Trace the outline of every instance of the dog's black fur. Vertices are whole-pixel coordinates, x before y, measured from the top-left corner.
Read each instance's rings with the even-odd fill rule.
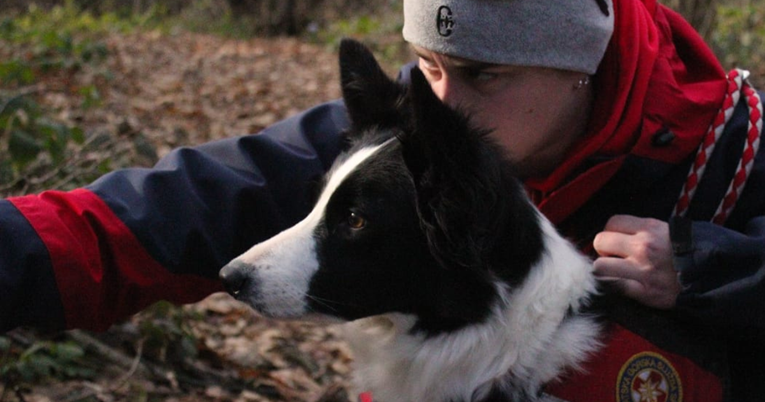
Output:
[[[490,140],[486,132],[471,127],[466,117],[450,109],[436,98],[422,73],[415,68],[410,87],[405,87],[390,80],[364,46],[356,42],[344,41],[340,53],[343,94],[353,126],[348,134],[357,149],[397,136],[402,145],[388,147],[365,164],[376,164],[374,169],[358,168],[336,192],[328,206],[326,224],[317,233],[321,266],[337,267],[330,271],[318,273],[311,286],[319,300],[344,300],[343,304],[334,305],[330,302],[312,302],[312,309],[352,319],[393,311],[416,314],[421,319],[418,328],[435,333],[480,321],[488,311],[494,292],[487,277],[489,271],[513,285],[523,279],[541,253],[541,234],[533,212],[501,151]],[[341,219],[350,207],[366,217],[369,224],[363,231],[345,231]],[[356,204],[368,194],[374,194],[374,203]],[[364,278],[353,277],[353,269],[343,268],[358,265],[366,267],[356,273]],[[350,294],[340,296],[332,294],[343,288]],[[402,288],[396,291],[388,288],[394,283]]]
[[[432,91],[424,75],[414,68],[408,87],[390,80],[364,45],[346,39],[340,49],[342,92],[352,125],[347,134],[351,142],[349,150],[339,157],[326,179],[325,188],[313,212],[303,222],[247,252],[220,271],[231,292],[265,314],[280,317],[297,317],[312,313],[350,320],[389,314],[391,322],[411,316],[411,323],[390,347],[393,353],[415,344],[425,349],[442,342],[464,345],[466,351],[488,347],[476,337],[524,338],[524,342],[497,342],[499,350],[464,355],[465,381],[469,391],[449,384],[436,401],[460,401],[468,395],[471,401],[500,401],[536,399],[542,381],[549,380],[549,373],[576,365],[595,342],[584,340],[598,332],[592,322],[578,318],[577,311],[594,289],[588,262],[564,242],[528,201],[501,149],[490,139],[489,132],[471,126],[468,116],[444,105]],[[495,378],[474,378],[492,354],[531,353],[539,354],[524,363],[506,362],[507,369]],[[535,291],[522,292],[556,280],[561,276],[552,307],[536,312],[549,301]],[[394,381],[388,378],[386,385],[373,385],[392,402]],[[549,346],[557,339],[576,340],[570,359],[564,345]],[[400,400],[423,398],[421,390],[403,391]],[[375,383],[376,375],[395,375],[371,368],[364,381]],[[501,350],[508,344],[527,344],[528,350]],[[421,381],[440,368],[423,366]],[[570,264],[572,274],[559,271],[561,263]],[[534,270],[546,279],[529,279]],[[447,354],[453,351],[441,350],[435,354]],[[460,367],[443,368],[460,371]]]

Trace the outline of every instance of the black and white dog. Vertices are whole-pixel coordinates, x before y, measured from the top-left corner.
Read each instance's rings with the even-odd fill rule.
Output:
[[[230,292],[268,317],[293,318],[316,315],[352,321],[345,332],[356,358],[355,383],[363,391],[370,391],[378,402],[538,401],[543,385],[576,367],[598,347],[599,327],[594,318],[580,312],[596,289],[590,261],[578,253],[529,202],[501,150],[487,137],[487,132],[473,128],[466,117],[441,103],[420,71],[415,68],[408,88],[389,79],[363,44],[345,40],[341,45],[340,56],[343,95],[352,123],[350,149],[340,157],[326,176],[323,190],[311,213],[295,226],[254,247],[223,268],[220,274]]]

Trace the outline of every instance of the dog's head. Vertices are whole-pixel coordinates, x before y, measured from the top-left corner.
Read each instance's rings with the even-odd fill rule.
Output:
[[[393,312],[415,315],[420,329],[433,334],[484,320],[497,300],[499,287],[511,287],[523,280],[542,251],[542,237],[536,212],[526,199],[500,149],[489,140],[487,132],[471,127],[468,118],[440,102],[419,70],[413,70],[409,87],[389,80],[365,46],[346,40],[341,44],[340,61],[344,100],[352,123],[348,135],[353,145],[337,160],[325,179],[324,187],[313,210],[303,221],[247,251],[222,269],[221,276],[230,292],[265,315],[277,317],[300,317],[316,313],[347,320]]]

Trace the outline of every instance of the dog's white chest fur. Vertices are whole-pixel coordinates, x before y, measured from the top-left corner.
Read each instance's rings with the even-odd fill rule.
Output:
[[[359,320],[344,325],[344,334],[355,355],[354,382],[358,392],[371,391],[376,402],[466,401],[479,400],[493,387],[506,385],[508,389],[521,387],[521,392],[535,392],[567,370],[576,370],[588,355],[599,348],[599,327],[592,317],[575,314],[595,291],[590,262],[558,235],[549,223],[543,219],[547,250],[544,257],[521,286],[510,291],[504,288],[499,289],[502,299],[485,323],[429,338],[411,331],[415,323],[415,317],[399,314],[391,314]]]

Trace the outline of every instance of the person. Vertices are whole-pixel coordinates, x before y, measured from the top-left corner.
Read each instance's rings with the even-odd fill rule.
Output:
[[[404,37],[420,56],[417,63],[442,101],[467,111],[476,124],[490,129],[516,167],[533,203],[566,235],[594,257],[595,273],[628,297],[606,297],[598,309],[605,315],[604,349],[581,370],[548,387],[547,392],[562,400],[679,401],[755,400],[765,377],[765,172],[765,152],[757,147],[756,133],[763,120],[755,92],[748,91],[733,105],[736,72],[729,77],[699,35],[676,13],[652,0],[404,0]],[[342,130],[349,125],[341,100],[317,106],[258,133],[175,150],[150,169],[127,169],[110,173],[84,188],[68,192],[52,191],[0,201],[0,331],[24,325],[50,330],[71,328],[102,329],[160,299],[183,303],[195,301],[222,289],[217,279],[218,269],[253,245],[298,222],[311,208],[307,191],[330,166],[343,147]],[[413,65],[402,68],[399,79],[405,83]],[[725,200],[721,215],[716,209]]]

